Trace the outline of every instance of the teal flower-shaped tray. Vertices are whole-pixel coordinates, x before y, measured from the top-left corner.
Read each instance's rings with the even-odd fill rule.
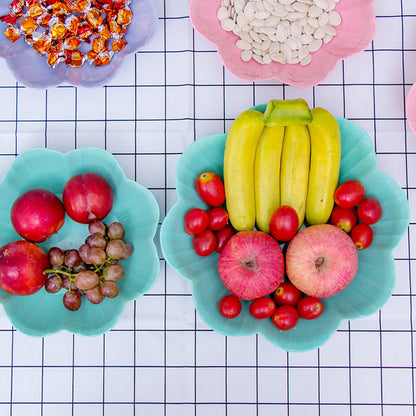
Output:
[[[221,298],[229,293],[222,283],[217,272],[217,263],[219,254],[215,253],[207,257],[199,257],[193,250],[191,237],[184,232],[183,222],[185,213],[191,208],[198,207],[204,209],[208,208],[201,200],[195,190],[194,184],[197,177],[203,171],[212,170],[222,177],[226,134],[219,134],[199,139],[186,149],[177,164],[176,181],[178,200],[168,213],[161,227],[161,248],[166,261],[181,275],[192,283],[192,294],[195,307],[201,319],[213,329],[219,333],[230,336],[240,336],[258,333],[273,344],[287,351],[302,351],[314,349],[323,345],[335,332],[342,321],[364,317],[377,312],[386,302],[392,294],[395,284],[395,267],[392,252],[403,236],[409,224],[409,206],[405,195],[400,186],[384,173],[377,169],[377,162],[372,141],[365,131],[349,120],[337,118],[342,138],[340,182],[350,179],[359,179],[365,187],[367,196],[376,197],[382,204],[383,216],[379,223],[373,226],[374,240],[371,246],[365,250],[358,252],[359,266],[356,276],[351,284],[339,294],[323,300],[325,311],[318,319],[310,321],[301,320],[294,329],[287,331],[278,330],[270,319],[258,320],[252,317],[248,310],[249,302],[243,302],[243,309],[238,317],[231,320],[223,318],[218,311],[218,303]],[[254,108],[264,112],[266,104]]]
[[[126,230],[125,240],[133,243],[134,251],[131,257],[122,262],[125,272],[123,279],[118,282],[120,293],[115,299],[105,299],[100,305],[94,305],[84,298],[80,310],[72,312],[65,309],[62,302],[63,290],[55,294],[49,294],[43,288],[35,294],[28,296],[20,296],[12,295],[0,289],[0,301],[6,314],[14,327],[23,333],[34,336],[43,336],[63,330],[73,333],[90,336],[101,334],[111,329],[119,319],[127,303],[147,292],[153,285],[158,277],[160,264],[154,239],[159,219],[159,207],[153,195],[143,186],[127,178],[122,168],[111,153],[95,147],[87,147],[65,153],[43,148],[31,149],[18,156],[12,163],[0,185],[0,246],[12,241],[21,239],[13,229],[10,219],[10,210],[13,203],[19,195],[33,188],[46,188],[61,197],[65,182],[73,175],[93,171],[105,177],[112,187],[114,194],[114,203],[112,211],[103,221],[109,224],[115,221],[121,222]],[[64,249],[78,248],[89,234],[87,225],[74,222],[66,215],[64,226],[49,239],[39,245],[47,252],[53,245]]]

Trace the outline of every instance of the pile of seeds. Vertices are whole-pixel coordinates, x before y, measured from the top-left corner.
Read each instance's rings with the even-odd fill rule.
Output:
[[[311,53],[318,51],[323,45],[329,42],[336,34],[336,28],[341,22],[341,18],[338,12],[334,10],[336,5],[341,0],[222,0],[217,15],[222,27],[225,31],[232,32],[240,38],[236,43],[237,47],[242,50],[241,59],[246,62],[252,59],[262,64],[269,64],[273,62],[306,65],[310,63],[312,59]]]

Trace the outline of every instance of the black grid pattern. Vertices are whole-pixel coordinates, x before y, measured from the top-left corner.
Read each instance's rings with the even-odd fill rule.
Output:
[[[200,321],[194,309],[189,284],[172,270],[161,257],[161,273],[151,291],[130,304],[114,329],[102,336],[90,338],[64,333],[38,339],[25,336],[13,329],[4,314],[0,311],[0,415],[63,415],[222,416],[296,416],[301,415],[318,416],[406,416],[415,415],[414,277],[416,265],[416,138],[405,121],[405,97],[416,77],[416,3],[412,0],[376,0],[377,34],[367,50],[340,63],[326,81],[313,88],[297,89],[275,81],[248,83],[235,78],[223,68],[214,47],[192,30],[188,15],[188,0],[156,0],[160,18],[157,34],[150,44],[128,59],[115,79],[106,86],[89,90],[67,86],[39,90],[27,88],[16,82],[4,61],[0,60],[0,178],[4,175],[16,155],[31,147],[46,147],[64,151],[91,145],[106,149],[114,154],[130,177],[148,187],[160,203],[161,221],[176,199],[174,176],[176,162],[185,148],[194,140],[207,135],[226,131],[236,114],[253,105],[266,102],[272,98],[305,98],[311,106],[323,106],[337,116],[348,118],[364,128],[373,140],[379,168],[389,174],[404,190],[410,203],[411,221],[406,235],[394,252],[397,275],[396,287],[391,299],[380,312],[367,318],[343,323],[330,341],[319,349],[304,353],[290,353],[280,350],[258,336],[235,338],[218,335]]]

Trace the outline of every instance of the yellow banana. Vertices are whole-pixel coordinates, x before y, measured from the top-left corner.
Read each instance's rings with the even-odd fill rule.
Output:
[[[257,144],[264,128],[263,113],[256,110],[247,110],[238,115],[230,127],[226,140],[224,156],[224,182],[227,208],[230,222],[237,231],[252,230],[255,224],[254,164]]]
[[[280,167],[282,146],[285,128],[284,126],[266,126],[263,131],[258,143],[255,157],[254,168],[255,210],[256,208],[256,225],[258,230],[269,233],[270,229],[269,224],[273,213],[279,207],[280,201]]]
[[[305,217],[306,203],[307,198],[310,156],[310,137],[308,127],[304,125],[299,124],[286,127],[283,143],[281,166],[281,198],[280,205],[287,205],[292,207],[297,212],[299,220],[299,229],[303,223]]]
[[[318,107],[311,110],[313,116],[313,120],[308,126],[311,139],[311,156],[309,180],[307,201],[306,206],[306,221],[311,225],[325,223],[329,220],[332,210],[334,202],[334,193],[337,186],[340,168],[341,152],[341,139],[340,130],[337,121],[327,110]]]
[[[268,102],[264,114],[264,121],[266,125],[280,125],[309,124],[312,120],[311,112],[306,101],[301,98],[296,99],[273,99]]]

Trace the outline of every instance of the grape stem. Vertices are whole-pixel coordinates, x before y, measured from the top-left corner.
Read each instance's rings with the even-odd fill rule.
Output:
[[[43,271],[43,274],[59,274],[59,273],[69,277],[69,292],[71,292],[71,285],[74,281],[77,274],[78,273],[71,273],[63,270],[51,269],[47,269]]]
[[[71,273],[66,271],[55,269],[47,269],[43,271],[43,274],[55,274],[59,273],[67,276],[71,278],[73,278],[76,274]]]
[[[54,274],[58,273],[65,274],[63,275],[70,277],[68,278],[72,278],[77,275],[75,274],[77,273],[73,273],[67,272],[64,270],[51,269],[47,269],[43,271],[43,274]]]

